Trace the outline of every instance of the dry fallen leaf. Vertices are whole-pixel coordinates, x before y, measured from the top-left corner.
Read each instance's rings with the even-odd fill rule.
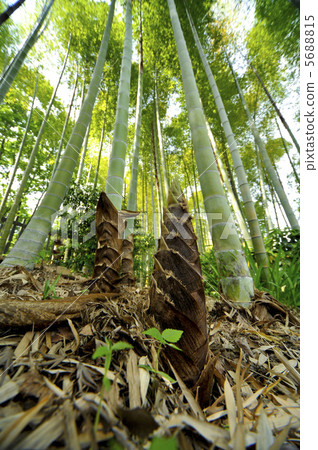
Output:
[[[179,440],[186,443],[184,448],[208,448],[213,445],[227,450],[239,445],[254,445],[263,433],[274,439],[270,450],[276,450],[285,444],[292,448],[299,443],[299,326],[296,313],[292,313],[283,306],[276,306],[267,294],[258,296],[257,303],[263,302],[275,319],[270,325],[257,321],[252,308],[248,310],[241,309],[227,300],[215,300],[207,318],[207,329],[212,331],[208,339],[211,353],[216,357],[212,372],[214,386],[213,397],[205,411],[209,423],[197,412],[197,419],[188,415],[196,410],[196,391],[186,398],[187,386],[165,382],[162,378],[150,376],[148,371],[138,367],[137,376],[140,387],[139,402],[159,426],[153,433],[159,436],[177,435]],[[9,448],[42,450],[45,446],[60,447],[73,438],[83,447],[91,445],[94,418],[100,401],[100,388],[105,371],[102,361],[93,361],[91,357],[98,342],[104,343],[105,336],[113,342],[124,339],[134,345],[133,351],[137,356],[137,363],[153,366],[159,346],[142,334],[145,329],[158,326],[146,312],[149,305],[148,290],[128,287],[119,295],[90,294],[83,303],[78,317],[50,327],[46,332],[40,327],[33,332],[31,327],[18,330],[0,328],[0,430],[12,439]],[[103,396],[100,424],[96,437],[96,445],[112,445],[112,438],[126,448],[136,449],[143,446],[142,438],[133,436],[116,414],[116,405],[127,406],[136,384],[135,377],[136,362],[128,369],[128,352],[114,352],[108,375],[112,383],[111,391]],[[38,292],[31,279],[25,275],[9,278],[20,273],[18,268],[0,271],[1,289],[6,292],[7,305],[21,288],[38,299],[35,304],[40,305],[43,285],[47,279],[52,283],[56,277],[56,268],[48,270],[45,266],[32,272],[32,276],[42,287]],[[44,395],[51,394],[50,400],[29,419],[24,419],[27,425],[14,436],[12,427],[32,409],[37,401],[36,395]],[[70,296],[84,289],[82,277],[72,274],[73,279],[60,279],[60,288]],[[233,440],[228,429],[229,419],[224,389],[226,376],[231,387],[227,392],[227,404],[232,390],[232,416]],[[170,372],[164,359],[159,357],[159,370]],[[238,421],[243,414],[244,425]],[[240,359],[240,347],[245,354]],[[56,302],[59,307],[64,300]],[[281,352],[276,354],[274,348]]]

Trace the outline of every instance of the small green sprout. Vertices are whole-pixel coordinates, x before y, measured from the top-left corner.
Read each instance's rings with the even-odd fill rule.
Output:
[[[49,252],[47,250],[43,249],[39,252],[39,255],[33,258],[32,257],[32,261],[35,265],[39,264],[42,264],[44,260],[48,259],[49,255]]]
[[[55,299],[60,298],[56,296],[55,288],[59,279],[61,276],[61,274],[59,274],[52,284],[51,286],[49,280],[46,280],[44,287],[43,293],[43,297],[44,301],[46,299],[53,298]]]
[[[99,421],[104,390],[109,391],[110,387],[110,381],[107,375],[111,362],[112,356],[112,352],[127,349],[133,348],[133,346],[125,342],[121,341],[114,343],[114,344],[109,340],[105,337],[105,341],[106,345],[102,345],[97,348],[93,354],[92,357],[94,360],[100,357],[105,357],[104,368],[105,368],[105,372],[103,377],[102,386],[100,394],[100,399],[95,420],[94,425],[94,431],[96,435]]]
[[[167,379],[172,383],[177,381],[164,372],[158,370],[159,362],[159,356],[162,345],[166,345],[171,347],[179,351],[183,351],[174,344],[179,341],[183,333],[182,330],[169,329],[165,329],[162,333],[156,328],[151,328],[143,332],[143,334],[150,336],[156,339],[160,344],[158,349],[155,363],[155,367],[154,369],[148,365],[140,365],[138,366],[158,375],[160,375]]]
[[[148,450],[163,450],[161,449],[170,450],[177,450],[178,446],[176,437],[165,438],[163,437],[157,437],[157,436],[152,439],[150,449]]]

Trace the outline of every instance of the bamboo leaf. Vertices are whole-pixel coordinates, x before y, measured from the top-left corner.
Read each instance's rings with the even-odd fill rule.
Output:
[[[192,393],[181,379],[171,363],[170,362],[170,366],[182,391],[182,392],[191,408],[193,412],[200,420],[205,421],[205,417],[203,412],[195,398],[194,398]]]
[[[162,371],[159,371],[155,372],[159,375],[160,375],[165,378],[172,383],[176,383],[176,380],[175,380],[166,373]]]
[[[270,425],[266,414],[262,406],[261,410],[257,425],[257,438],[256,442],[257,450],[265,450],[269,449],[274,442],[274,440]]]
[[[279,434],[275,439],[274,443],[269,447],[269,450],[279,450],[287,439],[290,427],[290,425],[287,425]]]
[[[149,372],[156,373],[156,372],[151,366],[142,364],[139,364],[138,367],[141,368],[142,368],[148,371]]]
[[[234,394],[230,385],[227,379],[228,378],[225,379],[224,388],[225,399],[226,405],[229,425],[231,437],[233,440],[235,431],[236,425],[236,407]]]
[[[29,409],[20,417],[6,429],[3,430],[0,434],[1,449],[7,449],[12,448],[12,444],[14,440],[18,437],[21,432],[30,422],[36,415],[46,404],[51,399],[51,395],[52,394],[48,395],[32,408]]]
[[[140,393],[142,402],[142,406],[144,406],[146,402],[147,393],[149,385],[150,379],[150,375],[148,371],[146,370],[139,370],[140,388]],[[144,362],[146,363],[148,360],[147,356],[142,356],[139,361],[141,363],[137,366],[141,369]]]

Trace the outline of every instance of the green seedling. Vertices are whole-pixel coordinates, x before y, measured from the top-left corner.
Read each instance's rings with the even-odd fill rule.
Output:
[[[256,264],[255,260],[251,251],[247,246],[245,251],[246,259],[246,260],[255,285],[257,288],[261,286],[262,286],[262,273],[263,267],[265,262],[264,261],[261,265]]]
[[[161,437],[154,437],[151,442],[151,445],[149,450],[163,450],[161,449],[170,450],[177,450],[178,446],[176,437],[167,438]]]
[[[49,280],[46,280],[44,287],[43,293],[43,297],[44,301],[46,299],[53,298],[55,299],[60,298],[56,296],[55,288],[59,279],[61,276],[61,274],[59,274],[52,284],[51,286]]]
[[[95,420],[94,427],[94,431],[96,435],[98,426],[100,415],[103,396],[105,390],[109,392],[110,386],[110,381],[107,375],[111,362],[113,352],[116,351],[133,348],[133,346],[125,342],[121,341],[114,343],[114,344],[109,340],[105,336],[105,341],[106,345],[103,345],[97,348],[92,356],[94,360],[100,357],[104,357],[105,359],[104,365],[105,371],[102,382],[102,385],[100,395],[100,399]]]
[[[162,333],[156,328],[151,328],[143,332],[143,334],[150,336],[156,339],[160,344],[158,348],[156,358],[155,365],[154,369],[148,365],[139,365],[139,367],[143,368],[154,374],[162,376],[167,379],[172,383],[177,381],[164,372],[158,370],[159,366],[159,358],[160,352],[162,345],[166,345],[179,351],[183,351],[174,344],[179,341],[183,333],[182,330],[169,329],[165,329]]]
[[[48,251],[43,249],[43,250],[40,251],[39,255],[33,258],[32,261],[34,264],[35,265],[40,264],[42,265],[45,259],[46,261],[49,257],[49,253]]]

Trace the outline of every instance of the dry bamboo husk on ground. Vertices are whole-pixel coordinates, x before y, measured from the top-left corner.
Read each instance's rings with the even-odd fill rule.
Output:
[[[213,386],[208,406],[202,410],[193,394],[182,381],[177,372],[173,372],[161,357],[159,361],[159,369],[167,372],[178,381],[172,384],[163,377],[154,375],[137,366],[144,364],[154,367],[157,342],[141,333],[155,324],[147,313],[149,306],[148,290],[128,286],[119,296],[105,298],[85,304],[81,309],[80,316],[47,326],[43,329],[28,327],[2,327],[0,333],[0,448],[41,449],[69,448],[70,441],[78,448],[89,448],[93,441],[93,424],[97,409],[104,368],[102,359],[92,360],[92,354],[104,341],[105,336],[113,342],[125,341],[133,345],[133,350],[114,352],[108,376],[111,380],[111,390],[104,395],[100,422],[95,439],[95,448],[107,448],[114,439],[125,448],[146,448],[155,437],[174,438],[180,448],[221,449],[241,448],[242,441],[246,447],[279,449],[284,442],[285,449],[299,448],[299,314],[278,303],[266,293],[257,292],[251,307],[246,310],[224,299],[207,298],[207,335],[209,350],[213,356]],[[29,274],[22,268],[0,270],[0,299],[42,301],[43,288],[46,280],[52,281],[61,273],[56,289],[56,297],[80,296],[88,281],[80,275],[72,274],[64,268],[45,266]],[[156,422],[158,427],[143,428],[146,414],[150,423]],[[139,407],[143,412],[137,415],[137,424],[129,418]]]

